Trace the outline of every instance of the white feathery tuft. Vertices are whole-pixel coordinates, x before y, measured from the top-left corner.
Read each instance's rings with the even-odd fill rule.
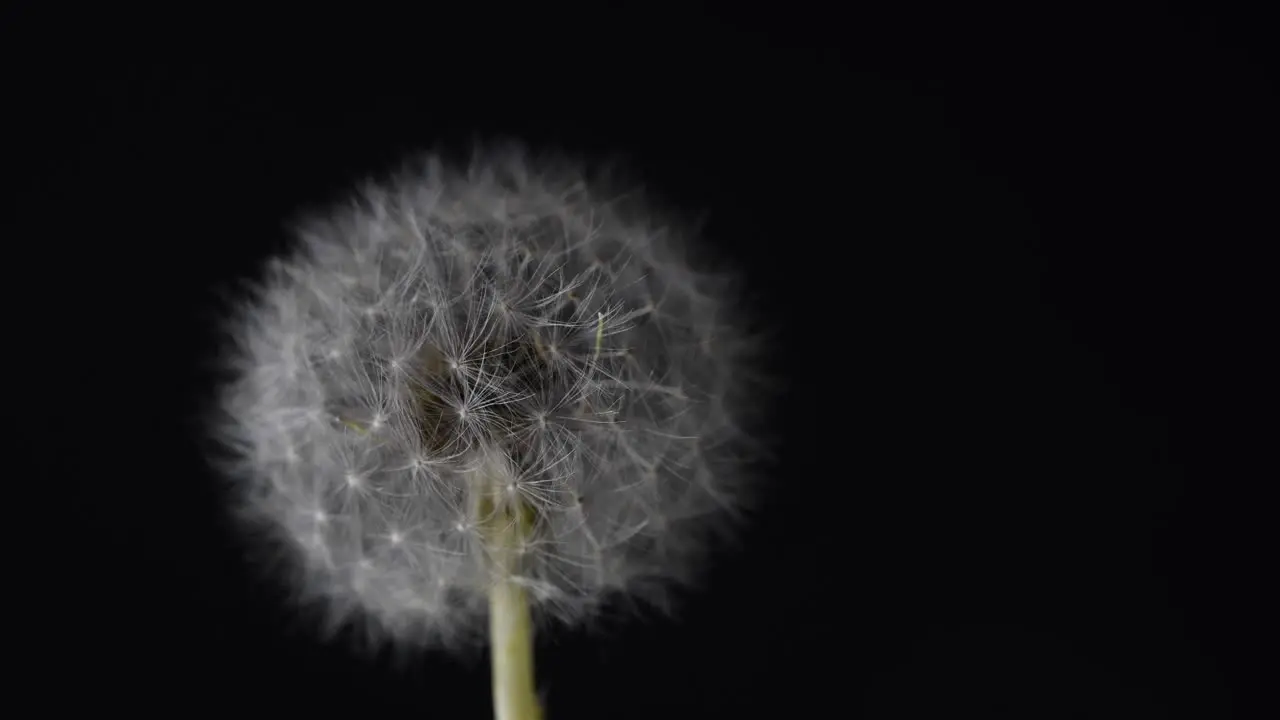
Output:
[[[692,269],[685,246],[632,195],[608,200],[593,192],[579,167],[563,159],[535,161],[518,145],[478,152],[466,168],[454,168],[433,155],[388,183],[367,185],[355,203],[305,223],[293,254],[274,260],[227,326],[234,339],[226,360],[234,378],[223,390],[216,436],[231,450],[238,518],[281,541],[270,545],[300,574],[297,589],[304,599],[319,601],[336,627],[354,618],[369,619],[395,641],[459,643],[473,637],[483,619],[493,571],[480,530],[505,503],[531,512],[531,531],[520,550],[519,579],[541,619],[583,621],[602,600],[615,596],[661,604],[665,589],[690,581],[710,538],[748,499],[741,419],[750,408],[751,350],[728,279]],[[485,477],[501,486],[493,502],[478,502]]]

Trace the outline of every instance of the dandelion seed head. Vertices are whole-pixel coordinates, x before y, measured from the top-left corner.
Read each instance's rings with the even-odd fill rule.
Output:
[[[456,168],[431,155],[388,182],[368,184],[354,202],[302,222],[292,254],[274,260],[228,325],[233,340],[225,361],[233,376],[224,389],[216,434],[235,455],[227,470],[236,487],[237,517],[279,539],[275,550],[298,572],[297,592],[323,607],[334,627],[353,619],[368,620],[393,640],[463,642],[479,626],[492,576],[481,529],[502,506],[527,510],[533,522],[520,545],[519,582],[528,588],[539,617],[568,623],[583,621],[605,600],[619,596],[661,605],[667,589],[692,581],[709,541],[751,497],[745,462],[746,415],[764,402],[750,364],[756,347],[744,329],[731,277],[693,269],[686,242],[635,195],[604,195],[578,165],[561,158],[535,159],[515,145],[479,150],[468,166]],[[485,504],[478,483],[487,478],[500,491]]]

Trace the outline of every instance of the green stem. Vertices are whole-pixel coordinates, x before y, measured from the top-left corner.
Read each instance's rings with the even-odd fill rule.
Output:
[[[542,712],[536,693],[534,667],[533,626],[526,590],[514,579],[519,573],[520,550],[525,534],[531,530],[531,519],[525,508],[495,501],[491,497],[481,504],[486,506],[493,523],[489,533],[491,554],[495,567],[496,580],[490,591],[490,627],[493,705],[496,720],[541,720]],[[502,473],[493,473],[492,478],[502,477]]]
[[[490,599],[490,628],[492,648],[492,683],[494,708],[496,720],[541,720],[541,711],[535,691],[533,660],[532,622],[524,588],[505,578],[492,589]]]

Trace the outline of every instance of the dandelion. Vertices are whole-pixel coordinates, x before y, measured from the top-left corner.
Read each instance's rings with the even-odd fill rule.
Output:
[[[500,718],[535,717],[531,638],[533,621],[579,623],[611,597],[662,605],[666,591],[691,580],[709,540],[746,505],[743,420],[764,398],[749,394],[753,348],[727,277],[694,269],[688,246],[635,195],[604,196],[576,164],[562,158],[535,158],[515,144],[479,150],[464,167],[429,156],[387,182],[368,184],[353,203],[302,223],[292,254],[273,260],[226,326],[232,337],[216,435],[230,450],[237,516],[246,528],[263,529],[275,542],[265,545],[297,571],[298,599],[320,605],[333,628],[358,619],[391,643],[460,646],[479,638],[486,617],[493,653],[495,711]]]

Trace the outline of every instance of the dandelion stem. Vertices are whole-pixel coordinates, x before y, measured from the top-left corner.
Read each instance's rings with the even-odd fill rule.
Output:
[[[483,504],[490,505],[486,514],[490,521],[489,539],[496,578],[490,591],[490,627],[493,705],[496,720],[541,720],[542,713],[536,693],[534,671],[532,619],[525,589],[517,582],[520,547],[532,524],[529,510],[519,503],[499,502],[492,499]]]
[[[508,579],[495,586],[490,597],[492,657],[492,685],[496,720],[540,720],[541,712],[534,687],[532,625],[524,589]]]

